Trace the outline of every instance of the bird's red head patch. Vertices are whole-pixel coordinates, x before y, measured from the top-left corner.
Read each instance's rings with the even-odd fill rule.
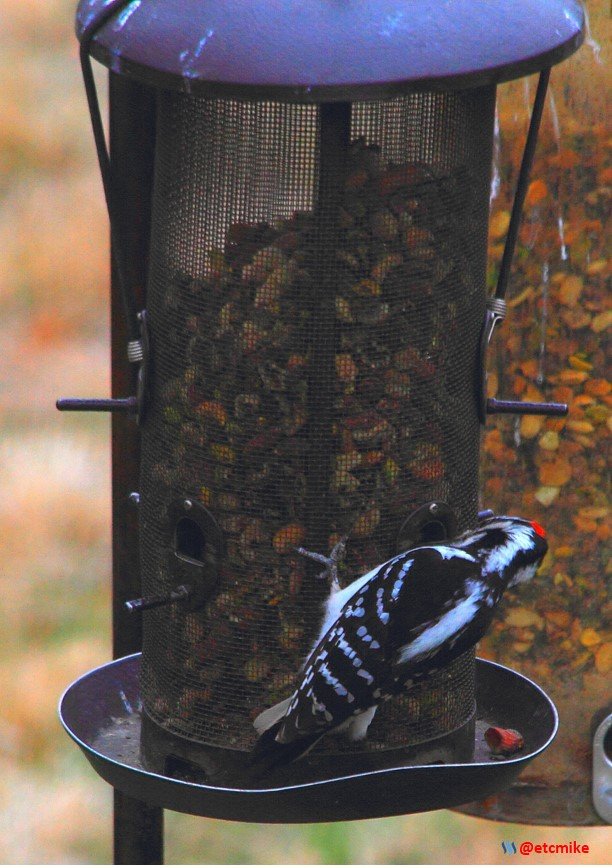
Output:
[[[539,523],[535,521],[530,521],[530,525],[539,536],[545,539],[546,537],[546,531]]]

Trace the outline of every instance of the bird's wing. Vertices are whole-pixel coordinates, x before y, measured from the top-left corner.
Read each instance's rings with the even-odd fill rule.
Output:
[[[278,742],[286,743],[336,728],[349,718],[377,704],[391,691],[396,664],[403,663],[402,649],[452,608],[455,596],[475,570],[474,558],[446,545],[413,549],[382,564],[347,602],[339,617],[313,650],[304,667],[300,684],[292,697],[275,737]]]
[[[283,715],[262,732],[252,752],[251,763],[261,773],[297,759],[307,753],[326,733],[336,729],[378,703],[381,699],[377,689],[378,679],[387,671],[384,656],[384,639],[385,625],[359,616],[359,596],[349,604],[311,654],[304,667],[299,687],[286,703],[286,709]],[[366,650],[368,655],[367,664],[364,659]],[[375,640],[374,633],[380,638]]]
[[[381,697],[375,692],[381,676],[386,669],[385,651],[386,641],[386,626],[379,621],[376,615],[364,616],[359,613],[363,607],[355,603],[348,606],[313,652],[304,669],[301,682],[292,699],[278,732],[277,741],[285,743],[335,729],[350,718],[377,704]]]
[[[275,765],[293,760],[307,752],[322,736],[378,704],[402,686],[401,676],[410,662],[405,656],[407,646],[422,636],[429,636],[427,629],[435,625],[452,609],[458,593],[469,578],[479,574],[474,558],[451,546],[428,546],[411,550],[388,561],[371,574],[346,603],[339,616],[313,650],[304,666],[300,683],[287,705],[284,715],[262,733],[253,753],[254,762]]]
[[[357,587],[352,596],[343,600],[343,607],[338,616],[321,637],[304,664],[300,683],[292,697],[276,731],[275,740],[280,743],[286,743],[335,728],[349,718],[372,706],[372,686],[384,667],[388,636],[389,612],[383,601],[386,586],[401,569],[404,555],[399,555],[369,573],[349,587]]]
[[[426,675],[449,663],[479,640],[490,620],[495,599],[486,583],[482,580],[479,561],[471,555],[455,547],[441,545],[419,550],[406,581],[398,595],[388,649],[393,676],[399,685],[404,684],[410,675]]]

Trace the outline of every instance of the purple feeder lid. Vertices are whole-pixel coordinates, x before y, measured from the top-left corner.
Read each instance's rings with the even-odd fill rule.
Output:
[[[584,13],[580,0],[220,0],[80,0],[77,13],[77,36],[82,40],[99,16],[111,15],[95,33],[90,48],[91,55],[117,73],[128,75],[159,88],[232,98],[267,99],[313,102],[385,98],[416,89],[452,90],[495,83],[525,76],[560,62],[578,48],[584,36]]]

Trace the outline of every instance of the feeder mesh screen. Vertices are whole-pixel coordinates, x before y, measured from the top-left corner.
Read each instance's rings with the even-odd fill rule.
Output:
[[[408,515],[426,501],[445,500],[456,510],[461,530],[476,522],[479,432],[475,391],[477,348],[485,307],[486,250],[494,88],[448,93],[419,93],[387,101],[327,106],[242,102],[160,93],[148,310],[152,345],[152,387],[142,439],[141,547],[144,593],[164,593],[180,584],[183,566],[211,556],[210,544],[186,518],[178,530],[168,505],[184,497],[207,508],[224,531],[217,586],[201,609],[190,611],[180,604],[144,614],[143,697],[148,715],[171,733],[222,747],[249,748],[254,741],[253,717],[294,690],[300,665],[317,634],[328,586],[320,566],[295,554],[298,545],[326,554],[340,537],[349,536],[340,575],[345,585],[398,552],[398,530]],[[472,652],[406,697],[389,702],[378,714],[367,749],[419,743],[459,727],[475,709]]]

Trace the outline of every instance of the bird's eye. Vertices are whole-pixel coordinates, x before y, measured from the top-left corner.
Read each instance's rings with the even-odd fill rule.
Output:
[[[531,526],[538,535],[543,538],[546,538],[546,531],[537,521],[533,521],[529,523]]]

